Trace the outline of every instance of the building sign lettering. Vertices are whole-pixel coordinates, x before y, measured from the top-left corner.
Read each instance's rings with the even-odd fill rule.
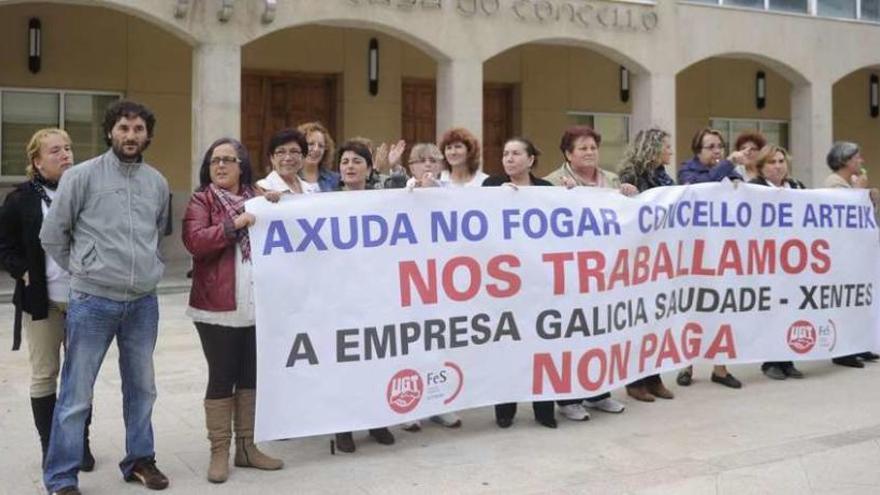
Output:
[[[657,27],[660,19],[652,6],[638,6],[605,1],[577,0],[566,1],[562,0],[346,0],[351,5],[392,8],[405,11],[432,10],[442,10],[447,6],[461,16],[469,18],[474,17],[497,18],[504,15],[511,15],[520,22],[545,24],[556,23],[572,23],[585,28],[614,29],[628,31],[651,31]]]

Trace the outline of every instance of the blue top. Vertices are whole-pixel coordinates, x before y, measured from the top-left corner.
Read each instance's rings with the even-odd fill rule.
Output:
[[[340,186],[340,175],[335,172],[327,170],[320,166],[319,171],[318,184],[321,192],[337,191]]]
[[[708,167],[700,162],[696,156],[689,161],[682,163],[677,175],[678,183],[682,185],[709,182],[718,182],[726,177],[732,180],[744,180],[735,170],[734,164],[730,160],[723,159],[713,167]]]

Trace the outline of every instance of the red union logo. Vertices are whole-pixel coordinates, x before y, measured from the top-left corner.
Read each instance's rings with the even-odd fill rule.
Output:
[[[804,320],[800,320],[793,323],[790,327],[787,334],[787,342],[790,348],[795,352],[799,354],[804,354],[808,352],[813,348],[817,341],[817,332],[815,326],[809,322]]]
[[[423,395],[424,387],[422,379],[418,372],[412,369],[403,369],[393,375],[387,386],[386,397],[389,407],[394,411],[400,414],[404,414],[413,410],[419,403]]]

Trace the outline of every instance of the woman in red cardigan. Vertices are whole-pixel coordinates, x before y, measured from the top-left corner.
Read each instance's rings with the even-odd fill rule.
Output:
[[[210,482],[223,483],[228,477],[228,467],[233,421],[236,441],[235,466],[270,470],[281,469],[283,462],[261,453],[253,443],[256,376],[256,351],[254,301],[252,286],[251,251],[247,227],[255,222],[254,216],[244,211],[244,202],[255,196],[248,153],[238,140],[224,138],[214,142],[206,152],[200,170],[200,187],[192,196],[183,219],[183,242],[193,257],[193,280],[187,314],[193,318],[208,365],[209,377],[204,403],[211,457],[207,477]]]

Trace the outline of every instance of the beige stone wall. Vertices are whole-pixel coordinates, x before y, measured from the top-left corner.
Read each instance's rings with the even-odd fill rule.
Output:
[[[790,120],[791,84],[777,73],[758,63],[750,60],[723,58],[713,58],[695,64],[679,73],[676,79],[677,126],[675,133],[676,153],[680,161],[689,160],[693,155],[690,144],[694,134],[709,123],[710,118]],[[757,71],[764,71],[766,75],[767,95],[765,108],[759,110],[756,105],[755,90],[755,79]]]
[[[865,159],[871,183],[874,187],[880,187],[880,118],[871,118],[869,111],[869,78],[872,73],[880,75],[880,70],[870,70],[866,69],[857,71],[843,78],[833,86],[833,134],[835,140],[844,140],[856,142],[861,146],[862,154]]]
[[[151,107],[159,118],[154,142],[147,153],[147,160],[157,166],[168,179],[173,190],[188,191],[190,162],[190,47],[179,39],[144,21],[109,9],[50,4],[16,4],[0,8],[0,87],[42,88],[107,91],[120,92]],[[38,74],[31,74],[27,67],[27,26],[30,17],[38,17],[42,24],[42,68]]]

